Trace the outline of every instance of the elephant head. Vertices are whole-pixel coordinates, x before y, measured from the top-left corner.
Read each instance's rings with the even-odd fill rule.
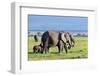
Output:
[[[65,33],[61,33],[61,39],[63,42],[68,48],[69,49],[70,49],[72,45],[71,44],[71,40],[70,36],[68,32],[67,33],[63,32]]]
[[[75,45],[75,41],[72,34],[70,33],[68,33],[71,41],[71,46],[74,47]]]

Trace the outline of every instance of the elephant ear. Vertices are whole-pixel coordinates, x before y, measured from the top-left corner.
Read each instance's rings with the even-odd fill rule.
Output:
[[[65,37],[65,33],[62,33],[61,35],[61,39],[65,44],[67,41]]]

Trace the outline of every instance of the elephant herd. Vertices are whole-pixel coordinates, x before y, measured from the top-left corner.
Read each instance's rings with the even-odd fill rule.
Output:
[[[68,48],[69,50],[72,46],[73,48],[75,44],[75,41],[72,35],[68,32],[59,32],[51,31],[47,31],[45,32],[44,32],[41,38],[41,42],[40,45],[37,45],[33,46],[33,53],[43,53],[41,54],[46,53],[44,54],[49,53],[49,49],[54,46],[57,46],[58,48],[58,53],[61,53],[63,50],[64,48],[66,53],[68,52]]]

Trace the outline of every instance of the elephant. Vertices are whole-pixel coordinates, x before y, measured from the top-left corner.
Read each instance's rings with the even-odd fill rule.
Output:
[[[41,45],[37,45],[33,46],[33,53],[41,53],[42,49],[42,45],[40,44]]]
[[[45,53],[43,52],[48,53],[49,53],[49,48],[53,46],[57,46],[59,50],[59,54],[61,52],[62,48],[61,46],[63,46],[65,50],[66,54],[68,52],[67,49],[67,47],[70,48],[72,47],[72,43],[75,43],[73,42],[74,40],[71,35],[71,34],[67,32],[63,32],[51,31],[47,31],[43,33],[41,40],[41,44],[43,45],[43,49],[41,53]]]
[[[38,38],[37,35],[34,35],[34,38],[35,42],[38,42]]]
[[[71,46],[74,47],[75,45],[75,41],[72,34],[68,32],[67,33],[69,34],[71,42]]]

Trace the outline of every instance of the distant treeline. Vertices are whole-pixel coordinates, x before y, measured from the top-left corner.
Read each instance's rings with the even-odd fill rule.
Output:
[[[88,36],[87,32],[70,32],[72,33],[74,37],[88,37]],[[30,37],[35,36],[41,37],[44,32],[28,32],[28,36]]]

